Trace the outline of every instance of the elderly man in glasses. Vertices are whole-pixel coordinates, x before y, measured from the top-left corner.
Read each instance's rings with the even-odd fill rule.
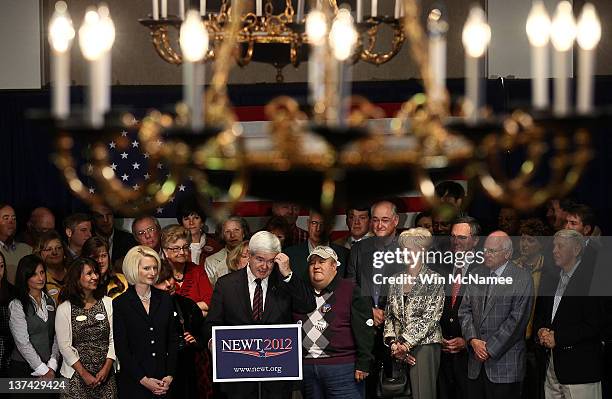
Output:
[[[249,261],[247,267],[219,278],[215,286],[205,327],[205,332],[210,339],[212,335],[212,326],[219,326],[288,324],[293,322],[292,312],[307,313],[312,312],[316,306],[314,297],[309,289],[300,279],[293,275],[288,257],[281,252],[281,243],[275,235],[267,231],[261,231],[253,235],[249,242]],[[221,389],[229,399],[239,399],[257,396],[258,388],[257,383],[221,383]],[[262,382],[261,398],[291,398],[291,382]]]
[[[161,253],[161,228],[158,220],[153,216],[145,215],[147,216],[142,216],[135,219],[132,224],[132,233],[137,242],[141,245],[154,249],[156,252]]]
[[[469,283],[458,312],[464,338],[468,348],[468,379],[467,392],[469,398],[501,399],[521,397],[521,385],[525,375],[525,331],[529,320],[533,298],[533,282],[529,272],[517,266],[510,260],[513,252],[511,238],[503,231],[495,231],[488,236],[484,244],[484,266],[475,267],[472,273],[485,278],[486,283]]]

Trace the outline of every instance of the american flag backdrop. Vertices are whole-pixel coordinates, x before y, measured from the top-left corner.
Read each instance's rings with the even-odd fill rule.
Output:
[[[161,176],[168,176],[168,168],[162,163],[150,165],[150,155],[143,151],[135,131],[121,131],[106,143],[110,157],[112,169],[125,186],[136,190],[153,177],[147,172],[148,168],[154,166],[159,172]],[[247,196],[235,209],[234,214],[244,217],[248,222],[252,231],[257,231],[262,227],[269,216],[272,202],[265,199]],[[175,195],[164,205],[159,207],[152,212],[160,221],[162,226],[176,222],[176,208],[183,198],[192,196],[193,184],[187,177],[185,181],[179,182]],[[255,136],[266,134],[266,122],[263,117],[263,112],[257,107],[240,107],[237,112],[241,121],[244,134]],[[403,210],[400,221],[400,227],[412,227],[415,214],[423,210],[425,206],[418,191],[404,193],[396,199],[403,204]],[[344,213],[336,215],[333,231],[337,234],[347,230]],[[297,225],[305,230],[308,209],[302,209],[301,215],[298,219]],[[125,217],[122,221],[122,227],[129,231],[131,227],[131,219]],[[374,121],[388,127],[389,119]],[[212,222],[208,221],[209,231],[213,231],[215,227]],[[88,190],[93,193],[96,189],[93,183]],[[222,196],[216,202],[223,202]],[[465,185],[465,181],[459,181]]]

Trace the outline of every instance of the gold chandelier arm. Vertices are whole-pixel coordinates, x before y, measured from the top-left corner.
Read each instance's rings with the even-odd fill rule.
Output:
[[[234,63],[232,53],[237,50],[236,46],[242,22],[240,17],[244,6],[244,2],[238,1],[233,3],[230,9],[231,16],[226,35],[220,45],[216,54],[216,60],[210,87],[206,94],[206,121],[229,128],[236,121],[236,117],[230,106],[229,99],[227,93],[227,85],[229,77],[229,73]]]
[[[376,52],[375,48],[378,38],[378,33],[380,26],[380,22],[375,25],[366,32],[367,38],[367,45],[364,46],[360,54],[360,59],[366,62],[376,65],[381,65],[389,61],[399,53],[405,40],[405,35],[401,24],[394,24],[393,29],[394,33],[391,45],[391,50],[381,53]]]
[[[168,31],[167,27],[162,25],[150,26],[152,41],[155,49],[159,56],[165,61],[171,64],[178,65],[182,64],[182,56],[175,51],[170,42]]]

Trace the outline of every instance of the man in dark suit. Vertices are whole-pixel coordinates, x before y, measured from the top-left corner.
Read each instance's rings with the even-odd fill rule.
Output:
[[[335,251],[338,256],[340,265],[338,266],[337,273],[342,279],[345,275],[346,264],[349,254],[348,249],[335,244],[328,244],[327,239],[323,235],[326,230],[325,228],[323,216],[318,212],[311,210],[307,221],[308,225],[308,238],[305,242],[286,248],[283,252],[289,257],[292,270],[294,273],[308,283],[310,282],[307,258],[314,248],[320,245],[329,245]]]
[[[580,257],[584,250],[585,240],[579,232],[566,229],[557,232],[554,237],[553,246],[553,255],[556,265],[562,270],[553,278],[548,278],[541,282],[540,296],[537,301],[534,328],[537,333],[537,339],[540,344],[549,350],[549,360],[546,374],[545,389],[546,398],[601,398],[602,360],[601,328],[602,316],[598,298],[589,296],[594,264],[584,263]]]
[[[205,326],[205,334],[210,340],[213,326],[227,326],[261,324],[288,324],[293,323],[292,310],[301,313],[311,313],[316,307],[316,302],[307,285],[292,275],[289,258],[281,252],[281,244],[277,237],[266,231],[259,231],[249,241],[250,258],[247,267],[219,278],[215,286]],[[257,383],[242,382],[238,383],[221,383],[221,390],[226,394],[228,399],[256,397],[258,388]],[[262,382],[262,398],[287,398],[291,396],[291,382]]]
[[[381,278],[392,276],[397,273],[404,270],[405,266],[395,261],[395,257],[390,263],[384,260],[384,254],[395,253],[399,248],[396,232],[399,219],[396,207],[391,201],[381,201],[374,204],[371,209],[371,229],[375,236],[358,241],[352,246],[347,267],[347,278],[354,279],[361,290],[362,295],[368,297],[372,305],[373,321],[376,331],[374,354],[376,361],[375,368],[384,361],[386,369],[392,364],[389,349],[383,344],[383,331],[388,288],[387,284],[381,284]],[[378,377],[378,371],[374,369],[366,381],[366,390],[370,396],[375,394]]]
[[[487,279],[487,284],[470,284],[467,288],[458,312],[462,328],[463,336],[468,346],[468,397],[476,399],[512,399],[520,397],[521,385],[525,372],[525,344],[524,337],[530,314],[533,292],[533,283],[529,272],[520,268],[510,261],[513,251],[511,238],[505,232],[497,231],[488,236],[484,245],[484,267],[475,267],[472,274]],[[504,284],[502,278],[510,283],[507,278],[511,278],[511,284]]]
[[[439,399],[467,399],[467,384],[468,380],[467,373],[468,355],[466,347],[466,342],[462,335],[458,312],[466,286],[459,281],[451,281],[447,279],[445,290],[446,294],[442,316],[440,322],[443,337],[442,348],[438,378]],[[459,260],[454,264],[446,264],[438,265],[438,273],[445,277],[450,276],[466,276],[477,264],[475,257],[475,253],[479,240],[480,226],[476,219],[467,216],[456,219],[451,228],[451,250]],[[469,262],[463,260],[467,258]]]
[[[334,241],[334,244],[345,247],[350,250],[355,243],[373,235],[370,230],[371,209],[368,207],[361,207],[353,206],[346,209],[346,224],[348,228],[348,232],[347,235]]]
[[[103,204],[97,204],[92,206],[91,210],[92,212],[94,228],[94,233],[107,241],[109,245],[109,255],[111,259],[111,264],[115,264],[115,262],[122,259],[126,255],[127,251],[138,244],[130,233],[114,228],[114,215],[111,208]]]

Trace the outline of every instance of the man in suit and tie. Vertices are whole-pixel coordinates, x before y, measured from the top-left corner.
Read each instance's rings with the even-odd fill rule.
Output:
[[[566,229],[555,233],[553,241],[553,257],[556,264],[561,270],[555,277],[546,279],[541,283],[540,296],[537,301],[534,328],[537,333],[537,340],[541,345],[549,350],[549,358],[544,388],[546,398],[557,399],[569,398],[576,399],[593,399],[602,398],[601,380],[603,376],[602,354],[602,316],[599,304],[600,298],[589,296],[594,265],[583,261],[581,257],[584,252],[585,244],[584,238],[578,231]]]
[[[506,233],[497,230],[488,236],[484,245],[484,266],[474,268],[473,274],[486,278],[488,284],[470,284],[467,288],[458,312],[462,328],[463,336],[467,343],[468,351],[468,397],[476,399],[512,399],[520,397],[521,385],[525,372],[525,348],[524,335],[530,314],[533,292],[533,283],[529,272],[520,268],[510,261],[513,252],[512,241]],[[511,284],[502,284],[502,281],[507,281],[511,279]]]
[[[340,264],[338,268],[337,272],[340,277],[344,278],[346,265],[349,254],[349,250],[341,246],[334,244],[328,244],[327,237],[324,236],[326,230],[325,222],[321,214],[311,209],[307,222],[308,224],[308,239],[304,242],[288,247],[283,252],[289,257],[291,265],[292,271],[304,281],[310,283],[308,262],[307,258],[314,248],[320,245],[329,246],[335,251],[338,256]]]
[[[307,285],[292,275],[289,258],[281,252],[280,240],[270,232],[261,231],[253,235],[249,242],[249,262],[247,267],[219,278],[215,286],[208,315],[205,324],[205,333],[210,339],[213,326],[228,326],[262,324],[267,325],[293,323],[292,310],[301,313],[311,313],[316,307],[315,299]],[[257,382],[221,383],[221,391],[225,393],[228,399],[256,397],[258,390]],[[289,398],[291,394],[291,382],[262,382],[262,398]]]
[[[93,221],[94,233],[108,242],[109,246],[109,255],[111,258],[111,264],[115,264],[117,261],[122,262],[122,260],[130,249],[138,244],[131,234],[114,227],[114,215],[111,208],[104,204],[96,204],[91,207]]]
[[[348,228],[348,234],[345,236],[335,241],[334,244],[345,247],[350,250],[355,243],[360,241],[373,235],[370,231],[370,227],[371,211],[369,207],[359,207],[353,206],[346,209],[346,224]]]
[[[458,311],[461,304],[466,285],[458,281],[448,281],[445,287],[446,294],[442,316],[440,322],[443,337],[441,358],[438,379],[439,399],[467,399],[467,384],[468,380],[467,373],[468,356],[465,340],[462,336],[461,326],[458,315]],[[479,241],[480,225],[475,218],[465,216],[455,220],[451,228],[451,250],[460,260],[453,264],[438,265],[438,273],[444,276],[466,276],[477,264],[474,256]],[[470,263],[465,262],[466,257],[473,261]]]

